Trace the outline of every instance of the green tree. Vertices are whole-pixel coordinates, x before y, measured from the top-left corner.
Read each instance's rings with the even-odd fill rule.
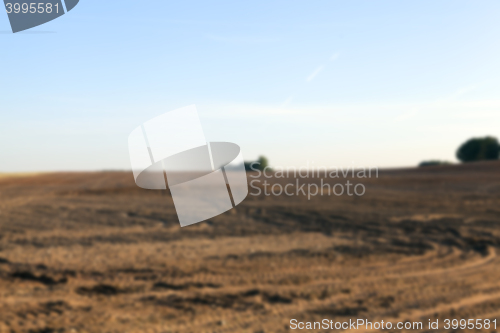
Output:
[[[463,162],[468,162],[484,160],[498,160],[500,156],[500,145],[497,139],[493,137],[487,137],[483,138],[473,138],[462,144],[458,150],[456,155],[459,160]]]
[[[259,168],[260,170],[264,170],[265,168],[269,166],[268,159],[266,157],[262,156],[260,156],[257,161],[259,164]]]
[[[262,156],[260,156],[257,161],[251,162],[246,162],[244,163],[246,171],[254,171],[258,170],[262,171],[267,167],[269,166],[268,160],[266,157]]]
[[[424,161],[419,164],[420,167],[435,166],[440,166],[451,165],[452,163],[446,161],[434,160],[427,160],[429,161]]]

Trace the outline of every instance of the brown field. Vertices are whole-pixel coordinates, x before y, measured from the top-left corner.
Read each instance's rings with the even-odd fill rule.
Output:
[[[366,180],[367,192],[363,197],[317,196],[308,201],[304,196],[250,196],[235,209],[208,221],[181,229],[168,191],[148,191],[137,188],[129,172],[69,173],[0,176],[0,332],[27,332],[31,333],[74,332],[287,332],[292,318],[302,321],[318,321],[326,318],[337,321],[364,318],[374,321],[421,321],[425,324],[431,319],[500,319],[500,163],[493,162],[456,166],[430,167],[421,169],[382,171],[379,178]],[[440,332],[461,331],[441,328]],[[495,332],[492,327],[478,331]]]

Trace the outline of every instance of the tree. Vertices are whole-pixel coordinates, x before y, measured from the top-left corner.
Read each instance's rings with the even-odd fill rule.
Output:
[[[245,169],[248,171],[254,171],[258,170],[262,171],[267,167],[269,166],[268,159],[265,157],[264,156],[260,156],[257,161],[251,162],[245,162]]]
[[[456,155],[459,160],[463,162],[468,162],[484,160],[498,160],[500,156],[500,145],[497,139],[493,137],[487,137],[483,138],[473,138],[462,144],[458,150]]]
[[[264,170],[265,168],[269,166],[268,159],[266,157],[262,156],[260,156],[257,161],[259,164],[259,168],[260,170]]]
[[[427,160],[429,161],[424,161],[419,164],[420,167],[434,166],[438,166],[451,165],[452,163],[446,161],[434,160]]]

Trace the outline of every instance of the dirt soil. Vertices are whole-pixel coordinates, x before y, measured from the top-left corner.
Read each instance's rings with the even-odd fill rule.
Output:
[[[366,193],[363,197],[326,195],[317,197],[251,195],[237,208],[202,223],[180,229],[172,199],[167,191],[150,191],[137,188],[130,172],[64,173],[0,176],[0,332],[52,333],[59,332],[291,332],[290,320],[319,321],[325,318],[336,321],[364,318],[374,321],[421,321],[426,324],[429,319],[500,319],[500,163],[490,162],[456,166],[429,167],[417,169],[381,171],[378,178],[351,180],[366,185]],[[295,183],[295,179],[267,179],[271,183]],[[330,184],[346,182],[342,179],[327,179]],[[301,179],[306,183],[318,183],[320,179]],[[495,332],[492,327],[476,331]],[[441,328],[440,332],[461,331]]]

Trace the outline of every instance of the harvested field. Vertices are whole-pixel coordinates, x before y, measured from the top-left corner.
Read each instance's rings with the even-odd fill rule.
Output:
[[[500,319],[500,162],[381,171],[378,178],[355,180],[366,185],[365,196],[316,196],[309,200],[303,196],[250,196],[235,209],[208,221],[180,229],[172,200],[167,191],[150,191],[137,188],[130,172],[58,173],[0,177],[0,332],[54,333],[63,332],[287,332],[292,318],[305,322],[327,318],[336,321],[364,318],[374,321],[424,321],[439,319]],[[268,182],[284,184],[296,179],[268,179]],[[319,179],[302,179],[308,183],[318,183]],[[327,179],[332,184],[345,180]],[[476,331],[493,332],[494,328]],[[440,332],[457,331],[440,328]]]

